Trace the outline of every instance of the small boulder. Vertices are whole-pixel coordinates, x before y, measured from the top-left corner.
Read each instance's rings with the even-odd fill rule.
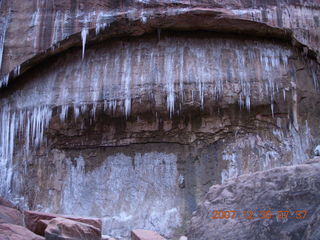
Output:
[[[131,240],[166,240],[166,239],[157,233],[149,230],[137,229],[131,231]]]
[[[11,208],[6,206],[0,205],[0,223],[7,223],[19,225],[23,226],[23,217],[22,213],[18,210],[14,208]]]
[[[79,222],[64,218],[55,218],[51,220],[50,220],[45,230],[45,239],[48,240],[100,240],[101,238],[101,230],[91,225]]]
[[[44,238],[35,234],[26,228],[17,225],[6,223],[2,223],[4,224],[0,224],[0,239],[3,240],[44,240]]]
[[[55,214],[46,213],[34,211],[25,211],[24,214],[24,219],[26,227],[33,232],[39,235],[44,236],[44,233],[49,219],[49,221],[55,218],[62,218],[69,219],[74,221],[91,225],[101,231],[102,227],[102,224],[101,219],[95,218],[84,218],[67,216],[63,216]]]

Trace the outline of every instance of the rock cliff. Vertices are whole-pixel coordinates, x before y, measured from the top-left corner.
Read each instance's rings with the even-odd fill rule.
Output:
[[[185,235],[191,215],[211,186],[245,174],[279,167],[300,164],[313,155],[315,147],[319,144],[320,94],[319,38],[320,32],[319,1],[226,0],[222,1],[190,0],[104,0],[36,1],[0,0],[0,86],[0,194],[25,209],[102,218],[104,234],[124,239],[128,238],[132,229],[147,229],[157,231],[167,238]]]

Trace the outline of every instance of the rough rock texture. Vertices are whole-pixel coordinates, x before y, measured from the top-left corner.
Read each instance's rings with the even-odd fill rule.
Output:
[[[44,233],[49,221],[55,218],[65,218],[73,221],[82,223],[93,226],[94,227],[101,231],[102,226],[101,225],[101,221],[100,219],[90,218],[83,218],[68,216],[63,216],[55,214],[46,213],[33,211],[24,211],[24,221],[27,228],[36,234],[44,236]]]
[[[13,208],[5,207],[7,206],[1,206],[0,204],[0,223],[7,223],[19,225],[23,225],[23,217],[22,213],[18,210]]]
[[[305,164],[287,167],[276,168],[268,171],[263,171],[228,180],[223,185],[215,185],[211,187],[204,201],[197,209],[192,218],[189,233],[190,240],[202,239],[200,240],[222,239],[226,240],[239,239],[320,239],[320,234],[318,229],[320,212],[319,213],[320,199],[320,158]],[[219,211],[237,211],[237,216],[233,219],[212,219],[214,210]],[[269,219],[261,219],[260,211],[266,211],[271,210],[273,216]],[[247,219],[242,211],[254,211],[254,219]],[[280,218],[277,211],[285,211],[289,211],[288,217]],[[299,219],[301,215],[297,211],[307,210],[307,217]]]
[[[3,206],[11,208],[16,208],[16,206],[12,203],[0,197],[0,206]]]
[[[227,0],[223,1],[191,0],[130,0],[126,1],[108,0],[29,1],[1,0],[0,5],[0,60],[1,64],[0,91],[0,194],[25,209],[73,215],[103,218],[103,233],[117,238],[128,239],[132,229],[148,229],[156,231],[169,238],[184,236],[188,220],[210,186],[247,173],[298,164],[309,158],[320,141],[319,117],[320,90],[319,43],[319,1],[269,1]]]
[[[287,42],[248,37],[200,32],[176,33],[162,33],[160,43],[156,34],[130,39],[114,39],[89,47],[83,60],[80,49],[71,49],[67,52],[43,62],[39,68],[35,68],[20,76],[17,82],[3,91],[1,106],[2,138],[6,144],[1,145],[4,158],[2,164],[9,167],[0,169],[1,191],[10,199],[15,199],[20,206],[34,210],[72,215],[101,217],[105,228],[104,233],[116,237],[127,237],[131,229],[140,228],[152,229],[166,236],[183,235],[186,221],[211,185],[242,174],[281,166],[301,163],[311,155],[314,145],[319,142],[320,130],[318,126],[320,97],[317,88],[318,79],[312,77],[317,68],[313,59],[305,58],[302,53]],[[144,211],[135,211],[142,206]]]
[[[35,234],[26,228],[22,227],[22,226],[6,223],[0,223],[0,239],[3,240],[44,240],[44,238]]]
[[[97,240],[101,239],[101,230],[98,229],[91,225],[70,220],[71,219],[59,218],[54,218],[48,222],[48,225],[45,231],[45,239],[48,240],[80,240],[78,239],[85,240]]]
[[[168,18],[185,12],[195,7],[212,11],[225,18],[230,19],[245,20],[249,23],[251,22],[264,23],[279,29],[290,29],[296,38],[312,48],[319,50],[319,2],[314,0],[304,1],[293,0],[267,1],[260,0],[256,1],[242,0],[209,1],[205,0],[164,0],[146,1],[134,0],[126,1],[110,0],[106,1],[98,0],[54,1],[44,0],[38,1],[34,0],[21,2],[22,1],[2,0],[0,7],[2,22],[4,26],[2,30],[2,42],[5,46],[4,55],[3,72],[10,70],[40,51],[45,50],[55,43],[67,38],[83,29],[94,28],[97,33],[108,30],[121,14],[130,20],[136,19],[145,24],[152,24],[154,18],[161,14]],[[166,25],[161,21],[153,28],[169,28],[173,23],[169,21]],[[144,26],[129,31],[143,32]],[[180,22],[180,27],[187,23],[185,19]]]
[[[23,216],[21,212],[10,202],[0,197],[0,223],[7,223],[19,225],[23,225]]]
[[[149,230],[137,229],[136,229],[131,231],[131,240],[166,240],[162,236],[155,232]]]

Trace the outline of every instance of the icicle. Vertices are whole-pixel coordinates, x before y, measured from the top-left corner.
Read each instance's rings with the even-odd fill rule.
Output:
[[[95,120],[97,107],[97,102],[93,102],[92,111],[91,115],[92,115]]]
[[[32,144],[37,147],[42,143],[44,133],[44,129],[49,126],[48,125],[51,119],[52,115],[52,109],[47,106],[42,106],[38,107],[35,107],[31,112],[29,118],[30,116],[30,129],[32,133],[31,136],[33,137],[31,138]]]
[[[124,70],[125,70],[123,74],[125,87],[125,100],[124,102],[125,116],[127,119],[131,112],[131,70],[132,62],[131,57],[132,59],[131,52],[128,50],[127,50],[125,55],[126,61],[125,60]]]
[[[80,115],[80,109],[82,107],[75,104],[73,105],[74,113],[74,118],[77,119],[78,119],[78,118]]]
[[[40,8],[37,8],[37,11],[33,13],[31,22],[30,27],[34,27],[33,34],[33,48],[35,49],[37,48],[38,38],[38,34],[40,25],[39,21],[40,17]]]
[[[82,44],[82,59],[84,59],[85,52],[85,48],[87,39],[87,36],[89,32],[87,28],[88,27],[84,27],[84,29],[83,27],[81,32]]]
[[[102,30],[103,30],[109,26],[112,19],[113,15],[106,13],[100,12],[98,15],[96,22],[96,35],[98,35],[101,31]]]
[[[63,105],[62,107],[61,105],[60,120],[64,122],[65,121],[68,114],[69,106],[67,105]]]
[[[27,156],[29,155],[30,139],[30,125],[31,127],[30,120],[30,115],[29,111],[26,112],[27,120],[25,135],[25,151]]]
[[[5,42],[7,28],[8,28],[9,21],[11,14],[11,9],[9,9],[9,13],[5,17],[4,22],[1,28],[2,32],[0,32],[0,71],[2,67],[3,54]]]
[[[179,68],[180,66],[179,77],[179,82],[180,92],[180,96],[182,103],[184,100],[184,86],[183,82],[184,78],[184,49],[183,47],[180,51],[180,63]]]
[[[172,69],[174,65],[173,57],[173,53],[172,52],[168,52],[165,57],[165,68],[166,84],[167,102],[167,109],[170,115],[170,119],[171,118],[174,112],[175,97],[174,86],[173,72]]]
[[[246,105],[246,109],[250,112],[251,103],[250,98],[250,97],[248,94],[245,98]]]
[[[4,75],[0,82],[0,88],[3,87],[7,86],[9,81],[9,74],[5,74],[7,75]]]
[[[240,100],[239,105],[240,103],[240,110],[244,105],[249,112],[250,110],[251,105],[250,102],[250,81],[247,80],[246,65],[245,67],[243,52],[242,54],[238,51],[240,50],[236,50],[237,61],[237,65],[239,73],[240,84],[241,88]],[[245,102],[243,102],[242,95],[245,99]]]
[[[240,110],[242,110],[243,102],[242,97],[242,93],[240,93],[239,96],[239,104]]]
[[[16,77],[20,75],[20,67],[21,69],[20,65],[19,65],[15,67],[14,72],[14,77]]]
[[[54,25],[53,30],[53,36],[51,41],[51,45],[52,45],[57,42],[61,40],[62,39],[62,35],[61,28],[62,30],[61,23],[61,17],[62,15],[60,10],[58,10],[55,15]]]

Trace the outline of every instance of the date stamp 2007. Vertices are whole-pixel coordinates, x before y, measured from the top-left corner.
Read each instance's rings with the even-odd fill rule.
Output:
[[[305,219],[307,216],[307,210],[293,210],[295,211],[287,210],[279,210],[275,211],[267,210],[256,210],[258,211],[250,210],[239,211],[231,210],[215,210],[210,213],[210,218],[215,220],[218,219],[244,219],[248,220],[261,219],[270,219],[274,217],[276,217],[278,221],[279,220],[285,220],[284,221],[292,219],[299,220]]]

